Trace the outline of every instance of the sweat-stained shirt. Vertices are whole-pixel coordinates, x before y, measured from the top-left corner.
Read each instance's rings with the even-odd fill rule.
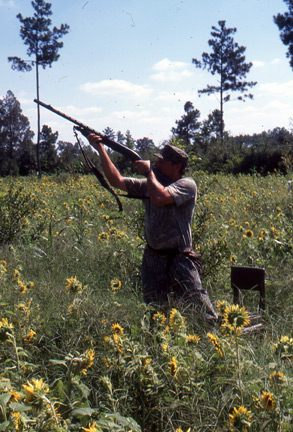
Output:
[[[190,178],[182,178],[166,187],[176,203],[164,206],[157,206],[149,199],[143,199],[148,197],[147,184],[147,179],[125,178],[125,183],[129,194],[138,196],[142,198],[145,207],[145,235],[147,243],[152,248],[158,250],[163,249],[176,248],[181,252],[192,249],[192,240],[191,227],[197,196],[197,187],[195,182]]]

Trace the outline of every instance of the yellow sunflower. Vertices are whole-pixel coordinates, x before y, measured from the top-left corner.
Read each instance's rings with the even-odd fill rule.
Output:
[[[207,333],[208,339],[209,337],[209,342],[211,342],[215,347],[217,351],[221,357],[224,357],[224,355],[222,347],[220,342],[218,338],[214,335],[210,333]]]
[[[233,305],[229,306],[225,309],[225,312],[223,318],[223,322],[222,327],[226,327],[234,332],[240,331],[243,327],[247,326],[250,322],[248,313],[244,307],[240,307],[237,303],[237,305]]]
[[[249,411],[243,406],[238,407],[240,408],[233,408],[233,413],[229,415],[230,419],[229,420],[229,428],[231,432],[248,432],[251,424],[251,417],[252,419],[251,411]]]
[[[169,370],[172,376],[175,377],[176,377],[177,369],[177,361],[175,355],[173,358],[172,356],[172,360],[169,363]]]
[[[196,344],[200,341],[200,337],[197,337],[199,336],[189,334],[188,336],[187,334],[187,337],[185,341],[188,344]]]
[[[47,384],[44,382],[42,378],[40,379],[32,379],[31,382],[27,381],[27,384],[22,386],[26,392],[26,395],[25,402],[32,403],[38,400],[41,400],[41,396],[45,395],[44,394],[49,392],[49,388]]]
[[[100,432],[101,430],[101,429],[96,427],[96,423],[94,422],[92,423],[90,423],[87,428],[81,428],[86,432]]]
[[[115,279],[111,280],[111,289],[114,291],[116,291],[120,289],[121,287],[121,281],[117,278],[113,278]]]
[[[225,300],[222,300],[218,301],[216,305],[218,313],[221,317],[223,316],[227,307],[230,307],[230,304]]]
[[[182,332],[185,330],[186,326],[185,319],[177,309],[173,308],[170,313],[169,320],[169,326],[171,330],[175,332],[177,331]]]
[[[262,407],[269,411],[273,411],[275,406],[274,394],[267,392],[263,392],[260,398],[260,403]]]
[[[36,332],[31,329],[24,339],[24,343],[27,344],[29,344],[32,340],[36,334]]]
[[[88,369],[92,366],[94,362],[95,352],[93,349],[89,349],[89,350],[85,352],[83,360],[81,364],[81,368],[80,372],[85,375],[86,375]]]
[[[165,325],[166,321],[166,317],[163,313],[159,312],[156,312],[152,317],[152,318],[156,323],[158,325]]]
[[[116,334],[117,335],[122,336],[124,331],[122,327],[117,323],[115,324],[113,324],[112,327],[112,334]]]
[[[2,318],[0,322],[0,342],[4,342],[8,340],[9,336],[9,334],[13,332],[13,324],[9,323],[7,318]]]
[[[270,374],[269,378],[274,385],[276,385],[283,384],[285,381],[285,376],[282,372],[278,371],[275,371],[271,374]]]

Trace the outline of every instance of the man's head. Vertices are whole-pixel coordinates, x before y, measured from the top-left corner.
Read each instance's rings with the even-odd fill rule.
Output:
[[[181,165],[180,172],[181,176],[185,172],[188,162],[188,155],[181,149],[177,147],[170,144],[166,144],[160,152],[159,154],[154,154],[159,158],[158,162],[163,161],[168,161],[172,162],[172,164],[176,165],[180,164]]]

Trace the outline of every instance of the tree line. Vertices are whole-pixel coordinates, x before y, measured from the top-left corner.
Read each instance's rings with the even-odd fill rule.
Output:
[[[162,144],[172,143],[184,149],[190,155],[190,170],[204,170],[210,173],[218,172],[233,173],[248,173],[257,172],[261,174],[276,171],[288,173],[293,171],[293,132],[283,128],[278,128],[257,134],[249,135],[229,136],[227,132],[223,133],[224,143],[221,137],[221,115],[219,110],[215,110],[205,119],[201,120],[199,110],[189,101],[184,104],[184,112],[181,118],[175,121],[175,125],[171,130],[171,138]],[[0,176],[17,175],[28,175],[39,171],[34,142],[34,132],[31,130],[29,120],[22,112],[21,105],[10,89],[0,101]],[[59,132],[53,130],[47,125],[43,125],[40,132],[39,149],[40,164],[42,172],[47,174],[64,172],[75,173],[86,173],[90,171],[84,160],[77,141],[73,143],[58,140]],[[114,140],[135,150],[145,159],[152,158],[153,154],[159,151],[153,140],[146,137],[134,140],[129,130],[124,134],[108,127],[103,130],[103,134]],[[111,156],[113,160],[124,174],[132,173],[132,163],[120,154],[113,152]],[[84,149],[94,164],[99,164],[99,158],[91,146],[83,144]]]

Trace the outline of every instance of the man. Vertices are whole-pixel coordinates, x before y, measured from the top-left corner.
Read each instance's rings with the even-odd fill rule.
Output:
[[[197,195],[196,183],[190,178],[182,178],[187,166],[188,155],[180,149],[169,144],[165,145],[158,157],[155,167],[158,177],[162,176],[165,181],[159,182],[153,170],[149,160],[139,160],[134,163],[139,174],[143,175],[145,179],[123,177],[109,157],[99,137],[91,134],[88,137],[89,142],[99,153],[105,175],[112,186],[136,196],[141,197],[145,207],[145,235],[147,243],[143,257],[142,272],[143,297],[146,304],[162,309],[168,305],[173,293],[188,307],[192,306],[197,310],[201,310],[209,322],[215,322],[217,317],[206,290],[202,286],[199,275],[200,265],[198,258],[192,248],[192,241],[191,226]]]

